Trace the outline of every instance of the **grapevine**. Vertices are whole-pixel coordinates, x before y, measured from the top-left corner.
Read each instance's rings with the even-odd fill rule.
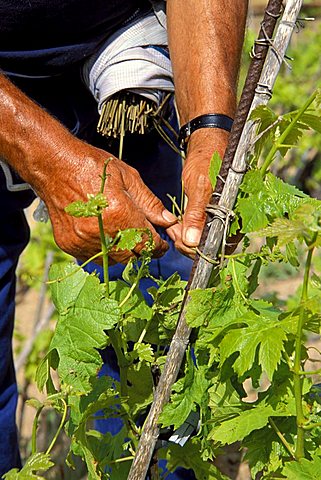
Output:
[[[318,479],[321,466],[321,389],[317,380],[321,370],[307,367],[312,353],[305,341],[308,335],[320,335],[321,269],[318,260],[318,251],[321,245],[321,202],[280,178],[276,169],[313,131],[321,133],[321,91],[317,89],[290,112],[279,114],[269,107],[259,106],[250,117],[257,125],[257,134],[249,164],[239,192],[227,243],[239,233],[243,240],[234,253],[221,249],[218,260],[212,261],[213,273],[209,288],[191,291],[186,318],[193,331],[191,342],[170,399],[160,418],[162,435],[155,454],[156,460],[166,459],[167,470],[152,470],[152,480],[164,479],[179,466],[193,470],[198,480],[227,478],[216,466],[214,460],[226,446],[238,443],[251,470],[252,478]],[[174,333],[186,286],[177,273],[166,279],[154,279],[149,272],[153,243],[148,231],[133,229],[121,231],[113,238],[104,235],[101,212],[108,213],[108,198],[104,193],[107,181],[106,168],[110,160],[106,158],[99,192],[88,192],[88,201],[71,204],[65,209],[71,216],[96,217],[100,228],[101,251],[81,266],[74,262],[61,262],[51,265],[48,284],[59,318],[47,352],[37,369],[36,379],[39,389],[47,394],[45,401],[29,400],[36,411],[32,434],[32,452],[22,469],[13,469],[3,476],[7,480],[42,479],[54,464],[52,452],[63,428],[70,440],[70,451],[66,461],[71,469],[75,468],[75,458],[80,457],[85,464],[89,480],[106,479],[125,480],[136,452],[144,421],[153,400],[153,393],[166,358],[166,350]],[[264,269],[271,265],[286,265],[303,272],[301,288],[291,300],[282,305],[276,298],[258,298],[257,291]],[[122,279],[110,281],[108,274],[108,255],[111,249],[130,250],[143,240],[146,244],[140,258],[131,260],[124,271]],[[54,410],[60,418],[57,430],[44,451],[38,451],[37,438],[39,419],[48,408]],[[104,365],[101,353],[107,347],[115,352],[119,369],[119,379],[98,375]],[[93,428],[96,419],[121,419],[121,428],[117,434],[102,433]],[[85,272],[83,266],[99,257],[103,261],[103,277]],[[214,153],[209,173],[214,190],[222,160]],[[155,284],[149,290],[150,302],[146,301],[139,288],[142,278],[150,278]],[[248,380],[257,391],[256,399],[249,403],[244,387]],[[176,208],[182,216],[182,208],[176,204]],[[264,392],[260,387],[265,378]]]

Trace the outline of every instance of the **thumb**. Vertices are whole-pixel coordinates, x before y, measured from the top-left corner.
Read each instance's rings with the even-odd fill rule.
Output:
[[[165,207],[158,197],[145,185],[138,173],[135,172],[130,181],[126,182],[127,191],[133,201],[143,212],[145,216],[152,224],[166,228],[176,223],[178,219],[168,210]]]
[[[182,239],[184,244],[189,247],[196,247],[199,245],[200,241],[206,218],[206,213],[205,209],[209,202],[212,191],[210,184],[207,177],[200,175],[196,182],[194,181],[192,187],[188,189],[187,194],[188,201],[183,220],[182,233]]]

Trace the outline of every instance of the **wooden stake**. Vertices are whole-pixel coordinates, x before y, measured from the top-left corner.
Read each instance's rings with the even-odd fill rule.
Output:
[[[176,379],[185,353],[191,331],[185,321],[186,309],[189,299],[187,290],[185,297],[176,332],[172,340],[164,368],[157,387],[151,409],[145,423],[143,431],[131,469],[127,480],[144,480],[146,475],[159,433],[158,421],[160,413],[169,399],[172,386]],[[251,81],[252,93],[244,92],[251,99],[254,95],[254,100],[249,102],[251,106],[250,112],[260,104],[267,103],[271,95],[270,91],[273,87],[283,60],[302,5],[302,0],[288,0],[272,46],[269,40],[273,34],[266,35],[266,46],[270,45],[260,81],[256,80],[254,89]],[[222,212],[228,212],[233,208],[246,166],[246,157],[255,131],[253,122],[247,122],[238,141],[232,165],[228,170],[227,176],[218,205]],[[205,245],[202,253],[214,260],[222,243],[225,226],[222,221],[214,218],[209,231],[204,234]],[[188,290],[207,287],[213,266],[201,256],[195,261],[189,283]],[[270,0],[264,18],[265,30],[267,34],[267,23],[272,22],[276,23],[276,18],[271,17],[272,7],[276,8],[273,12],[279,13],[282,1]],[[234,142],[232,132],[231,133],[229,145]],[[241,115],[238,110],[237,117]],[[228,145],[227,154],[230,147]]]

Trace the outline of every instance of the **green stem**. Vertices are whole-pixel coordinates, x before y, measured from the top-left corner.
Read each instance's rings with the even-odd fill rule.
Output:
[[[121,340],[119,331],[115,330],[108,330],[108,334],[113,348],[116,354],[119,369],[120,381],[120,393],[121,397],[128,397],[128,387],[127,383],[128,375],[128,369],[130,364],[122,350],[121,344]],[[136,448],[138,443],[138,439],[141,432],[137,428],[133,421],[130,417],[128,412],[124,409],[124,415],[122,415],[123,421],[127,427],[127,430],[130,437]]]
[[[181,183],[181,202],[180,209],[182,213],[183,215],[185,211],[185,191],[184,182],[182,178]]]
[[[308,296],[308,287],[313,251],[313,249],[309,248],[305,265],[303,284],[300,302],[301,305],[295,342],[295,352],[293,372],[294,392],[296,408],[297,426],[297,442],[295,454],[295,458],[298,460],[304,457],[304,448],[305,434],[304,425],[306,421],[303,411],[302,386],[301,370],[302,357],[301,359],[302,340],[302,336],[305,319],[305,310],[304,306],[306,303]],[[311,243],[316,241],[316,234],[315,234]]]
[[[97,258],[103,255],[103,252],[101,251],[91,257],[80,265],[77,269],[62,277],[57,278],[53,280],[47,281],[45,282],[47,286],[48,285],[63,281],[64,280],[70,277],[76,273],[80,270],[81,270],[88,264],[93,261]]]
[[[282,434],[272,418],[270,416],[269,418],[269,422],[277,435],[280,439],[282,443],[289,453],[293,459],[295,459],[295,455],[290,445]]]
[[[105,235],[104,230],[102,215],[100,213],[98,217],[98,218],[100,237],[102,249],[103,265],[103,280],[105,284],[107,298],[109,295],[109,281],[108,260],[108,252],[109,250],[107,244]]]
[[[134,456],[127,456],[129,457],[125,457],[117,459],[113,461],[109,462],[110,465],[115,464],[126,462],[134,459]]]
[[[299,371],[298,373],[302,376],[316,375],[321,373],[321,369],[316,369],[318,370],[306,371]]]
[[[181,208],[178,204],[176,200],[176,198],[169,194],[167,194],[167,197],[171,200],[172,204],[172,213],[177,216],[178,219],[181,220],[183,216],[183,212]],[[175,208],[177,212],[177,214],[176,215]]]
[[[304,425],[304,430],[311,430],[318,427],[321,427],[321,422],[315,422],[317,423],[312,423]]]
[[[151,319],[147,321],[145,326],[141,333],[139,338],[137,342],[135,343],[140,344],[143,342],[143,341],[146,334],[151,323],[153,319],[152,317]]]
[[[128,292],[124,298],[119,305],[120,310],[121,309],[129,299],[131,297],[132,293],[138,285],[143,273],[145,265],[144,261],[143,259],[140,267],[139,267],[136,278],[134,282],[131,286]]]
[[[250,303],[249,302],[242,291],[239,284],[238,279],[235,268],[235,263],[234,259],[231,259],[233,275],[233,284],[235,285],[236,289],[243,299],[246,304]]]
[[[221,263],[216,260],[214,260],[204,254],[203,253],[198,247],[194,247],[196,248],[192,248],[200,257],[209,263],[215,265],[220,265],[218,264]]]
[[[51,442],[46,452],[47,456],[50,453],[57,440],[58,437],[65,423],[67,415],[68,407],[66,401],[63,399],[61,399],[62,402],[64,406],[64,409],[60,424],[54,437]]]
[[[99,230],[102,249],[103,265],[103,280],[106,286],[106,295],[109,296],[109,282],[108,259],[108,253],[109,251],[104,230],[102,214],[100,213],[98,216]],[[108,164],[112,158],[108,158],[104,163],[103,172],[101,178],[101,184],[100,193],[104,193],[105,186],[107,178],[107,174],[106,172]]]
[[[315,99],[317,94],[316,90],[308,99],[305,103],[297,112],[288,126],[284,131],[279,138],[274,144],[267,156],[260,169],[263,178],[274,159],[276,153],[280,148],[280,147],[284,145],[284,142],[289,134],[293,129],[298,121]]]
[[[139,282],[139,280],[137,277],[134,283],[133,283],[128,292],[124,298],[119,305],[119,308],[122,308],[129,299],[131,297],[132,293],[135,289],[137,286]]]
[[[124,354],[121,347],[120,343],[120,335],[118,331],[114,330],[108,330],[108,334],[113,348],[116,354],[117,360],[118,365],[120,370],[120,393],[122,397],[126,397],[128,394],[127,378],[128,372],[129,363]]]
[[[286,351],[284,349],[283,354],[283,355],[291,372],[292,372],[292,363],[290,358]]]
[[[104,163],[103,172],[101,178],[101,184],[100,193],[104,193],[105,186],[107,178],[107,172],[106,174],[107,168],[107,167],[109,163],[112,159],[112,157],[107,158]]]
[[[37,433],[38,421],[40,415],[44,407],[44,405],[40,406],[37,411],[33,422],[32,433],[32,443],[31,450],[33,456],[37,451],[36,434]]]

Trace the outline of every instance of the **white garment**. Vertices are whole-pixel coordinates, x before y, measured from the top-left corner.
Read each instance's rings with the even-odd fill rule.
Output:
[[[99,113],[105,100],[121,90],[128,90],[138,93],[159,104],[162,98],[162,91],[173,92],[174,87],[171,63],[166,53],[153,46],[167,47],[168,43],[166,25],[165,2],[157,0],[150,0],[154,9],[142,17],[138,17],[128,24],[117,31],[108,39],[95,59],[89,59],[84,66],[84,77],[90,90],[97,101]]]

